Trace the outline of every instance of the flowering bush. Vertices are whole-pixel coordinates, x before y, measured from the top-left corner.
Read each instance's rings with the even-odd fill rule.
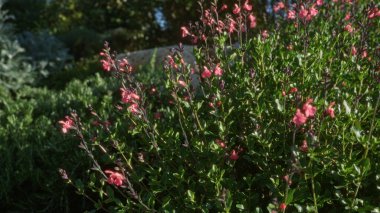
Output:
[[[348,0],[320,1],[301,1],[296,4],[276,3],[273,8],[275,24],[257,30],[256,18],[249,0],[236,3],[232,9],[214,0],[209,9],[202,7],[200,22],[181,27],[182,36],[199,46],[195,51],[197,65],[186,64],[183,59],[181,45],[170,53],[164,65],[165,77],[160,85],[150,85],[137,82],[134,77],[134,71],[127,59],[117,60],[106,43],[101,55],[103,68],[120,83],[120,102],[115,108],[119,116],[112,119],[104,118],[92,109],[93,120],[82,121],[79,115],[73,113],[60,122],[62,131],[75,133],[80,140],[80,146],[94,163],[87,184],[78,184],[65,173],[63,177],[81,193],[93,202],[95,208],[105,211],[149,211],[256,212],[292,212],[361,211],[378,211],[380,179],[379,152],[380,49],[378,41],[380,22],[379,6],[371,2],[365,4]]]

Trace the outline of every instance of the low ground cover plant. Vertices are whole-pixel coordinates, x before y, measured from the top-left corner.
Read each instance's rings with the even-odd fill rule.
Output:
[[[248,0],[238,2],[230,9],[221,2],[213,1],[210,5],[202,4],[200,21],[181,28],[182,37],[197,45],[195,52],[198,64],[192,65],[183,62],[181,44],[165,60],[162,80],[154,85],[142,84],[135,79],[135,70],[129,64],[127,59],[117,59],[107,42],[101,53],[102,68],[119,83],[119,103],[113,107],[118,116],[110,118],[91,108],[92,119],[86,119],[79,113],[73,112],[58,122],[62,133],[76,135],[80,147],[94,164],[88,171],[88,178],[81,180],[72,178],[67,168],[60,168],[60,175],[81,194],[94,203],[94,209],[109,212],[139,211],[166,212],[181,211],[218,212],[362,212],[379,211],[379,152],[380,48],[379,43],[380,11],[378,3],[348,0],[316,1],[307,0],[288,5],[280,1],[273,5],[274,24],[257,30],[257,22],[267,20],[252,13],[252,3]]]

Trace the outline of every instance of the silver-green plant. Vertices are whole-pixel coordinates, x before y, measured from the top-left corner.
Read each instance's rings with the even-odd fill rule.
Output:
[[[24,51],[24,50],[17,41],[13,32],[13,25],[7,22],[12,18],[5,9],[3,11],[3,6],[6,1],[0,0],[0,86],[11,90],[15,90],[19,89],[22,85],[27,84],[31,84],[35,81],[32,65],[26,62],[26,58],[21,55]]]

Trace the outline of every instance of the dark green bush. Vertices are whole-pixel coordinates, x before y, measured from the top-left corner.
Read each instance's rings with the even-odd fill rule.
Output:
[[[56,120],[68,113],[68,109],[72,107],[79,109],[78,113],[84,115],[88,113],[86,109],[89,105],[106,110],[112,104],[114,87],[98,75],[85,81],[73,80],[64,90],[57,92],[36,88],[25,87],[19,90],[16,97],[12,98],[7,89],[0,88],[0,167],[2,171],[0,175],[0,209],[12,211],[39,211],[50,212],[54,210],[61,212],[78,211],[85,206],[86,202],[82,199],[75,196],[71,188],[64,186],[58,172],[58,168],[67,168],[71,165],[76,165],[69,170],[79,178],[84,177],[84,169],[91,165],[76,148],[79,144],[70,137],[61,138],[57,126]]]

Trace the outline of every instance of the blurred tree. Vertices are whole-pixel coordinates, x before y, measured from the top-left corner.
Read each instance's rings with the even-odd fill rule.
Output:
[[[178,43],[181,39],[179,30],[181,26],[188,24],[186,23],[197,21],[199,16],[199,6],[198,1],[194,0],[80,0],[13,0],[8,3],[7,8],[16,18],[16,26],[19,31],[38,31],[47,29],[51,32],[57,35],[67,44],[70,49],[72,54],[77,58],[86,57],[97,52],[101,47],[103,40],[110,40],[113,48],[118,51],[142,49]],[[265,1],[261,0],[250,0],[254,5],[255,13],[264,13]],[[219,6],[223,3],[226,3],[230,9],[239,0],[226,0],[218,2]],[[201,4],[209,4],[214,1],[205,1]],[[96,42],[90,45],[89,42]]]

